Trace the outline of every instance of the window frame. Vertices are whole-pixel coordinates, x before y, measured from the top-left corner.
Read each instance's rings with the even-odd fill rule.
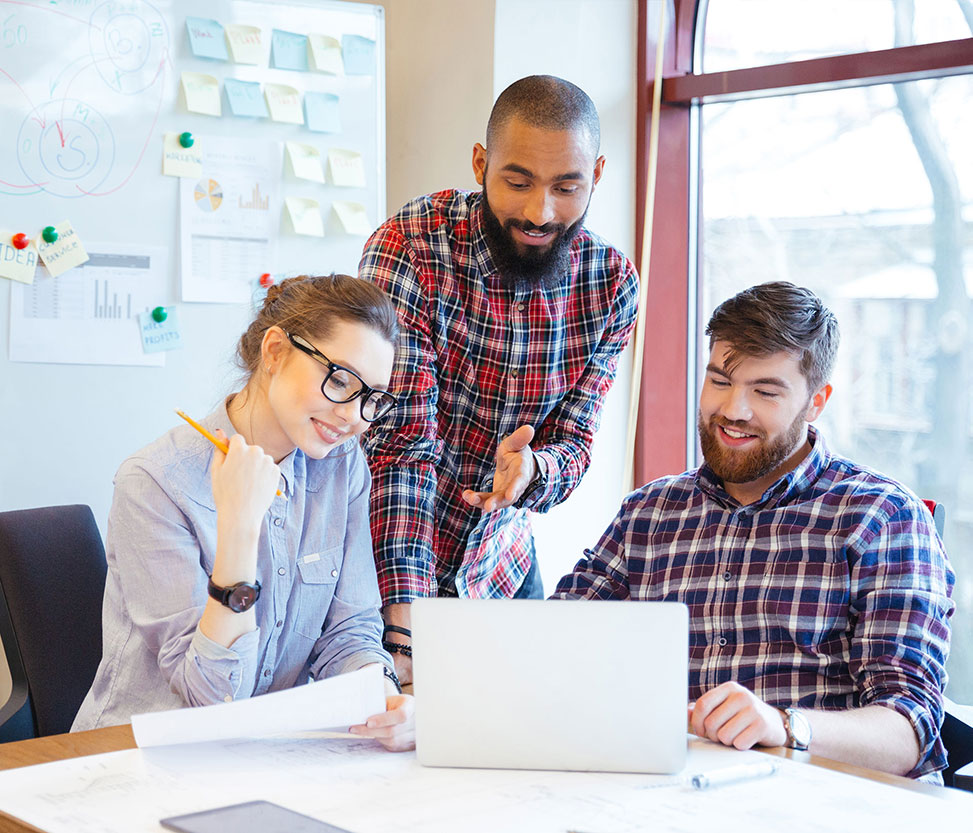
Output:
[[[644,353],[634,464],[636,485],[695,466],[696,359],[699,299],[699,278],[702,262],[700,143],[700,107],[710,102],[741,100],[973,73],[973,37],[963,39],[709,73],[700,72],[707,0],[638,0],[638,62],[636,216],[636,262],[641,263],[648,175],[648,146],[657,32],[662,3],[668,4],[669,20],[665,37],[655,204],[650,266],[642,280],[648,281]]]

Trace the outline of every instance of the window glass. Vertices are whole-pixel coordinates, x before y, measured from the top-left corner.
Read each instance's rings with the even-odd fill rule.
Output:
[[[706,14],[702,71],[714,72],[817,58],[840,54],[888,49],[894,47],[894,7],[904,0],[709,0]],[[914,43],[923,44],[970,37],[970,28],[963,11],[973,15],[968,0],[914,0]]]
[[[923,498],[934,499],[946,505],[945,541],[957,576],[949,696],[973,703],[973,410],[970,405],[973,370],[971,296],[973,292],[973,154],[969,153],[969,137],[973,135],[973,76],[955,77],[702,106],[701,198],[703,267],[700,283],[700,314],[703,324],[719,302],[746,287],[769,280],[786,280],[813,289],[838,314],[842,335],[832,398],[819,423],[831,449],[900,480]],[[702,360],[705,346],[700,327],[698,349]],[[711,8],[750,3],[714,3]],[[737,20],[737,31],[747,31],[746,23]]]

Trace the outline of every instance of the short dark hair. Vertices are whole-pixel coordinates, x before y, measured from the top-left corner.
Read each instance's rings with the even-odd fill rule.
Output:
[[[830,380],[840,338],[837,318],[812,291],[787,282],[768,282],[745,290],[725,301],[716,308],[705,330],[711,349],[718,340],[730,344],[730,351],[724,360],[724,368],[732,367],[747,356],[761,357],[785,351],[796,355],[810,392],[814,393]]]
[[[553,131],[577,130],[586,132],[596,157],[600,146],[600,124],[597,111],[589,96],[579,87],[563,79],[548,75],[533,75],[521,79],[508,86],[496,100],[487,125],[486,139],[488,151],[501,128],[514,118],[518,119],[531,126]]]

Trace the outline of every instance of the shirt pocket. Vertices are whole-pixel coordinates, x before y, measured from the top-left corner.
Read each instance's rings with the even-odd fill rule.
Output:
[[[338,546],[315,553],[299,556],[297,563],[300,578],[298,584],[298,613],[295,630],[306,637],[317,639],[322,633],[327,615],[334,596],[343,558],[343,548]]]

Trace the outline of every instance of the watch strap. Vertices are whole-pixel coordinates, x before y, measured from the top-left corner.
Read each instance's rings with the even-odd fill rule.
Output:
[[[252,583],[240,582],[224,587],[219,586],[213,582],[212,576],[209,576],[207,586],[209,596],[234,612],[244,612],[252,607],[260,597],[261,587],[259,580]]]

